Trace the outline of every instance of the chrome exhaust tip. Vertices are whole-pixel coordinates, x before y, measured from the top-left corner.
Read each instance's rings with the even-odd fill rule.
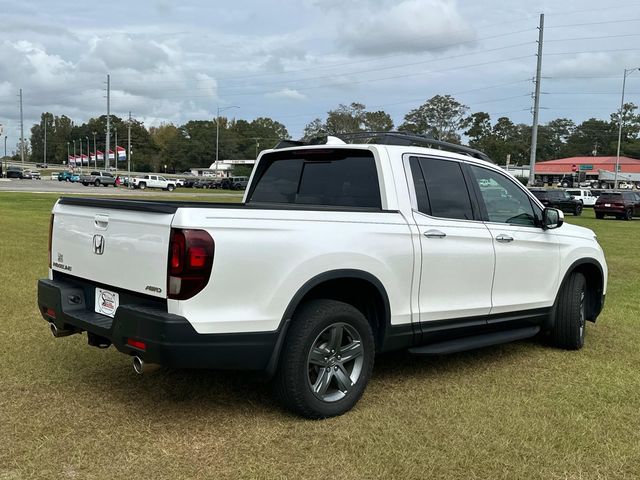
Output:
[[[54,338],[59,338],[71,335],[75,333],[74,331],[68,330],[59,329],[54,323],[50,323],[50,330]]]
[[[136,374],[141,375],[144,373],[144,366],[145,362],[138,356],[134,356],[133,359],[133,368]]]

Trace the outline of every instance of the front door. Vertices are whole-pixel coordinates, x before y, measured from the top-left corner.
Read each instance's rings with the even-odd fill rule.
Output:
[[[469,168],[479,194],[486,224],[493,238],[496,257],[495,275],[493,285],[491,314],[501,314],[549,307],[554,303],[559,281],[559,268],[560,256],[558,242],[553,230],[543,230],[536,219],[541,217],[541,210],[531,200],[520,185],[506,175],[494,170],[470,164]]]
[[[479,212],[472,202],[459,161],[412,156],[405,159],[405,168],[409,169],[412,186],[413,217],[420,235],[421,263],[419,298],[420,321],[424,332],[432,328],[426,323],[441,320],[470,319],[471,323],[484,324],[491,307],[491,291],[494,269],[494,253],[492,237],[485,225],[477,217]]]

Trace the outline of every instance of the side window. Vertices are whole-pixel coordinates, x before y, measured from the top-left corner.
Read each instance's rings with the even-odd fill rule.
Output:
[[[430,215],[431,211],[427,194],[426,185],[422,171],[417,157],[410,157],[409,161],[413,179],[415,192],[416,194],[418,211]]]
[[[421,171],[426,189],[426,199],[422,202],[428,202],[430,214],[436,217],[467,220],[473,220],[473,212],[469,193],[460,164],[456,161],[452,161],[421,157],[416,159]]]
[[[476,180],[485,205],[488,219],[491,222],[521,225],[534,226],[536,216],[529,198],[513,181],[498,172],[478,166],[470,165],[470,169]]]

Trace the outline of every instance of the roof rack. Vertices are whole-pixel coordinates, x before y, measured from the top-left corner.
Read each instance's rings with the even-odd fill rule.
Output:
[[[430,148],[435,148],[452,152],[464,154],[482,160],[493,162],[486,154],[480,151],[469,147],[435,139],[425,135],[416,134],[393,131],[387,132],[360,132],[337,134],[331,135],[347,143],[356,143],[409,146],[420,146]],[[282,140],[273,148],[277,149],[298,146],[326,144],[327,137],[317,137],[307,141],[302,141]]]

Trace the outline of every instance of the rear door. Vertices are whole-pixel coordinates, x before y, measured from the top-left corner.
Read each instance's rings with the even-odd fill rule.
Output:
[[[168,248],[173,213],[155,213],[136,210],[113,209],[108,206],[109,201],[91,200],[85,205],[78,205],[83,199],[64,199],[54,207],[54,227],[52,241],[52,269],[81,278],[131,291],[166,298]]]
[[[491,308],[491,291],[494,269],[494,252],[491,234],[484,224],[476,218],[478,213],[472,202],[460,162],[446,159],[412,156],[406,156],[405,165],[412,187],[413,217],[419,230],[421,263],[419,298],[420,321],[424,332],[432,327],[424,322],[475,317],[473,321],[483,325]]]
[[[541,210],[531,200],[519,184],[499,171],[476,165],[469,165],[469,169],[480,204],[482,215],[493,238],[496,258],[495,271],[493,282],[491,314],[511,313],[547,307],[553,304],[558,284],[560,256],[557,238],[552,230],[544,230],[538,226],[537,218],[541,217]]]

